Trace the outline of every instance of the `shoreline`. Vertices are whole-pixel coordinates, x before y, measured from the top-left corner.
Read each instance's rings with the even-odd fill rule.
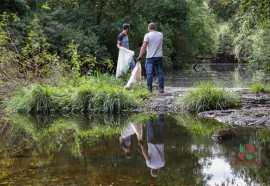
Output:
[[[270,129],[270,94],[250,94],[248,88],[225,88],[226,90],[234,92],[240,97],[242,105],[241,109],[216,110],[206,111],[197,113],[198,117],[203,118],[213,119],[219,122],[226,124],[240,125],[240,126],[261,128]],[[134,109],[133,111],[143,113],[143,112],[154,113],[166,113],[170,114],[185,113],[185,111],[181,110],[177,105],[177,98],[188,91],[195,88],[168,87],[165,87],[165,93],[161,94],[154,91],[153,95],[150,99],[145,102],[145,107],[143,108]]]
[[[240,97],[242,105],[241,109],[218,110],[214,110],[197,113],[198,117],[203,118],[213,119],[217,121],[226,124],[230,124],[251,127],[270,129],[270,94],[250,94],[248,88],[225,88],[226,90],[234,92]],[[131,113],[150,113],[163,114],[170,114],[187,113],[181,110],[178,105],[177,102],[178,97],[195,88],[189,87],[165,87],[165,92],[161,94],[156,90],[153,91],[153,95],[147,100],[144,101],[140,107],[131,109]],[[5,95],[5,89],[0,90],[0,112],[3,112],[4,108],[3,102]]]

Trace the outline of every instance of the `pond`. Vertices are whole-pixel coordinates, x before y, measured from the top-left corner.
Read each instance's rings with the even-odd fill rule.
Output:
[[[36,117],[17,115],[7,116],[0,123],[0,185],[270,185],[270,167],[269,132],[263,130],[224,125],[210,120],[202,120],[193,115],[184,114],[174,115],[160,115],[134,114],[126,116],[105,116],[100,117],[96,116]],[[234,138],[223,142],[215,142],[211,137],[214,131],[231,127],[237,134]]]

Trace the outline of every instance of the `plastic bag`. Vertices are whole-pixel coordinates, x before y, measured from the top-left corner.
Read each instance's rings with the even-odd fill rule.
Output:
[[[130,89],[131,89],[134,84],[140,84],[141,82],[141,65],[140,61],[137,61],[136,64],[135,68],[133,70],[130,78],[126,86],[125,85],[125,89],[129,90]]]
[[[119,49],[119,53],[118,57],[116,73],[116,77],[120,77],[121,75],[126,73],[128,70],[130,66],[131,61],[134,55],[134,51],[129,50],[123,47],[120,47]]]

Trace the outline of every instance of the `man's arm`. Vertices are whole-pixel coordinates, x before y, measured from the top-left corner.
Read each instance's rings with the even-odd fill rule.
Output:
[[[120,48],[121,47],[121,43],[124,36],[125,38],[125,34],[121,33],[122,34],[119,34],[117,41],[117,47]]]
[[[119,40],[117,40],[117,47],[120,48],[121,46],[121,41]]]
[[[145,52],[147,47],[148,43],[147,41],[144,41],[142,47],[141,45],[140,53],[138,58],[140,58],[141,59]]]
[[[145,157],[146,160],[150,160],[150,157],[143,146],[143,145],[140,144],[141,149],[144,157]]]

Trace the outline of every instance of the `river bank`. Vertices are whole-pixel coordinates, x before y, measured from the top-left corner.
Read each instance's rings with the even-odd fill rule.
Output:
[[[266,94],[255,95],[249,93],[249,89],[245,88],[226,88],[226,90],[234,92],[240,96],[242,104],[241,108],[237,110],[236,109],[228,110],[217,110],[209,111],[198,113],[198,116],[202,118],[209,118],[214,119],[222,123],[253,127],[266,128],[270,128],[270,95]],[[157,91],[154,91],[151,97],[145,100],[142,106],[132,109],[131,112],[146,113],[167,113],[171,114],[180,113],[186,112],[180,109],[178,102],[177,104],[177,99],[193,88],[177,87],[166,87],[165,93],[161,94]],[[0,110],[3,111],[4,110],[4,106],[2,102],[7,94],[9,90],[4,88],[0,92]]]
[[[266,94],[260,94],[258,95],[250,94],[248,88],[226,88],[226,90],[234,92],[240,96],[242,105],[241,109],[207,111],[199,113],[198,112],[198,116],[202,118],[207,118],[214,119],[222,123],[238,125],[251,127],[266,128],[270,128],[270,95]],[[154,92],[151,98],[145,102],[145,108],[140,108],[134,109],[133,112],[139,112],[162,113],[174,113],[185,112],[178,107],[177,100],[178,97],[184,94],[192,88],[170,87],[166,87],[164,95],[157,92]]]

